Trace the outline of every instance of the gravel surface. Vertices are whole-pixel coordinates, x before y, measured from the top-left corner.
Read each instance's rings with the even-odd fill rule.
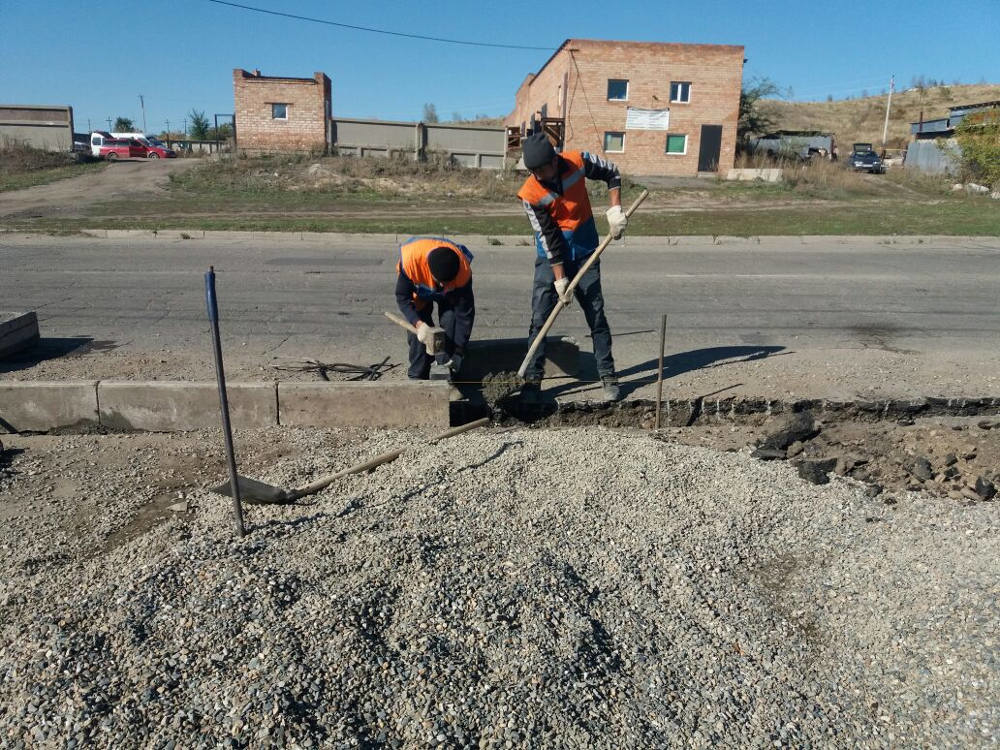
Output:
[[[891,504],[866,496],[861,485],[838,476],[822,487],[806,484],[790,465],[654,439],[650,434],[596,429],[481,431],[417,449],[368,475],[346,478],[303,507],[249,509],[250,536],[234,539],[226,500],[193,488],[222,478],[216,434],[11,438],[0,471],[0,512],[5,571],[0,587],[0,744],[7,746],[198,747],[439,746],[451,747],[986,746],[1000,743],[998,656],[1000,526],[997,502],[964,503],[904,492]],[[239,434],[246,473],[287,486],[411,440],[411,435],[275,430]],[[187,501],[188,513],[165,509]]]

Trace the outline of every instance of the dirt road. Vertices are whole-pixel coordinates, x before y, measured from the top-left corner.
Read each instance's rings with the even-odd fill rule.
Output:
[[[12,218],[59,217],[86,216],[86,208],[97,203],[127,198],[132,199],[148,194],[150,201],[166,193],[166,185],[170,175],[192,167],[200,161],[193,159],[173,159],[169,160],[133,160],[110,163],[103,169],[77,177],[17,191],[0,193],[0,217]]]

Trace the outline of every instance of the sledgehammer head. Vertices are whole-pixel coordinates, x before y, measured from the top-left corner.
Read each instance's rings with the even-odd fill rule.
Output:
[[[432,347],[428,346],[427,349],[429,354],[434,355],[435,353],[444,351],[446,344],[446,332],[442,329],[435,329],[433,337],[433,343]]]
[[[435,362],[430,366],[429,379],[433,381],[447,381],[451,379],[451,369],[446,365]]]

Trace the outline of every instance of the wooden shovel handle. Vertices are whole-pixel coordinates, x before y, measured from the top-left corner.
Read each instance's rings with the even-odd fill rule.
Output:
[[[527,369],[529,362],[548,333],[559,314],[566,305],[559,299],[546,321],[530,345],[518,371],[518,376],[523,378]],[[600,256],[612,241],[612,236],[609,234],[589,257],[581,267],[568,286],[565,295],[571,295],[578,285],[583,275],[596,263]],[[650,195],[645,189],[625,213],[626,217],[630,217],[641,204]]]
[[[393,461],[403,453],[404,449],[400,448],[384,453],[330,475],[318,479],[308,484],[291,491],[289,499],[292,500],[314,494],[324,489],[335,481],[349,475],[364,472],[386,463]],[[430,439],[428,443],[433,445],[440,441],[488,424],[490,420],[488,417],[480,419],[448,430]]]

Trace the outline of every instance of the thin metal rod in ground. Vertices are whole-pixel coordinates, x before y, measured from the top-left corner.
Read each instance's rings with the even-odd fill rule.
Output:
[[[662,389],[666,327],[667,315],[663,314],[661,320],[659,357],[657,375],[657,393],[656,397],[655,430],[659,430],[661,421]]]
[[[561,311],[566,306],[562,299],[559,299],[549,316],[531,343],[522,363],[518,370],[517,376],[524,378],[529,362],[544,339]],[[585,261],[567,287],[565,295],[571,297],[583,276],[596,262],[612,241],[612,236],[609,234],[592,254]],[[630,217],[641,204],[649,195],[648,190],[644,190],[636,200],[625,212],[626,217]]]
[[[222,353],[217,298],[216,294],[214,265],[205,275],[206,301],[212,334],[214,356],[220,400],[222,423],[233,501],[233,506],[236,529],[239,536],[245,537],[245,529],[236,466]]]

